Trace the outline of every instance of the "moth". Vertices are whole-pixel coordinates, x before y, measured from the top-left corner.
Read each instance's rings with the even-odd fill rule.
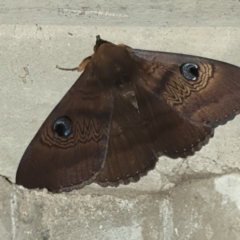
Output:
[[[46,119],[26,150],[20,162],[16,176],[16,183],[30,189],[39,188],[46,188],[52,192],[70,191],[74,189],[78,189],[94,182],[102,186],[115,186],[136,182],[150,170],[154,168],[158,158],[163,155],[173,158],[184,157],[192,155],[208,142],[213,135],[215,127],[225,123],[239,113],[240,107],[240,68],[226,63],[199,57],[180,54],[134,49],[123,44],[117,45],[97,37],[93,55],[84,59],[77,69],[83,72],[74,84]]]

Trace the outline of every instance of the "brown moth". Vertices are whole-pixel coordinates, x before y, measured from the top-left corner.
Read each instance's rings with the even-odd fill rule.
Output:
[[[117,45],[101,39],[98,35],[93,55],[83,60],[78,69],[84,71],[48,117],[39,130],[24,153],[18,168],[16,178],[16,183],[30,189],[37,188],[45,188],[53,192],[70,191],[74,189],[81,188],[90,183],[95,182],[102,186],[115,186],[137,181],[150,170],[154,168],[159,156],[164,155],[174,158],[181,157],[186,157],[198,150],[213,136],[214,128],[220,124],[225,123],[239,113],[240,107],[240,68],[229,64],[204,58],[172,53],[158,52],[133,49],[123,44]]]

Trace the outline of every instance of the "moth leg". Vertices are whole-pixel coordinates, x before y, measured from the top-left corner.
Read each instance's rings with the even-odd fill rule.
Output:
[[[84,70],[85,70],[85,69],[91,60],[92,56],[92,55],[84,59],[83,60],[79,65],[78,67],[78,71],[80,72]]]
[[[84,71],[89,62],[91,61],[92,55],[84,59],[83,60],[79,65],[78,67],[72,68],[63,68],[57,65],[56,64],[56,68],[61,69],[59,70],[70,71],[77,71],[79,72]]]

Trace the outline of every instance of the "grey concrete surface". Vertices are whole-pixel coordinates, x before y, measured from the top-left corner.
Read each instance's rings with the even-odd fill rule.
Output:
[[[117,189],[84,189],[67,193],[53,195],[44,191],[29,191],[10,184],[0,178],[0,204],[1,222],[0,227],[1,239],[55,239],[104,239],[108,240],[137,239],[188,239],[209,240],[228,239],[235,240],[239,239],[239,227],[240,221],[239,214],[240,204],[239,197],[240,175],[231,174],[217,178],[187,181],[170,191],[162,193],[150,193]]]
[[[123,43],[135,48],[192,54],[225,61],[240,66],[240,34],[239,1],[153,1],[113,1],[109,3],[105,1],[62,1],[58,3],[51,1],[30,1],[14,2],[3,0],[0,5],[0,110],[1,114],[0,123],[0,175],[4,177],[0,177],[0,239],[118,239],[157,239],[164,240],[187,239],[206,240],[225,239],[240,239],[240,179],[239,170],[240,166],[239,129],[240,117],[216,129],[215,136],[210,143],[192,157],[174,160],[161,156],[155,169],[137,183],[117,188],[102,188],[94,184],[79,191],[54,195],[45,191],[27,190],[5,180],[6,176],[14,183],[16,170],[22,154],[43,121],[78,77],[80,73],[59,71],[54,66],[74,67],[78,65],[82,59],[91,54],[96,35],[100,34],[102,38],[117,43]]]
[[[154,0],[147,1],[143,0],[136,1],[116,0],[111,1],[105,0],[92,1],[84,0],[77,1],[75,0],[70,1],[66,0],[58,1],[40,1],[36,0],[26,1],[15,1],[1,0],[1,22],[4,24],[28,24],[37,23],[43,25],[49,25],[100,26],[109,26],[138,27],[181,27],[185,26],[190,27],[198,27],[202,26],[215,27],[239,27],[239,1],[235,0],[230,0],[226,1],[222,0],[209,1],[205,0],[199,1],[193,0],[177,0],[179,1],[170,0],[166,1]]]

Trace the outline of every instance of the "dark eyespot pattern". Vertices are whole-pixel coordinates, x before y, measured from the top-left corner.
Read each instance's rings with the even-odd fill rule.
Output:
[[[61,137],[68,137],[70,135],[72,127],[72,123],[70,119],[66,117],[62,117],[58,118],[54,123],[53,126],[53,130]]]
[[[199,76],[198,67],[199,66],[193,63],[185,63],[181,65],[180,69],[181,73],[187,80],[196,81]]]

